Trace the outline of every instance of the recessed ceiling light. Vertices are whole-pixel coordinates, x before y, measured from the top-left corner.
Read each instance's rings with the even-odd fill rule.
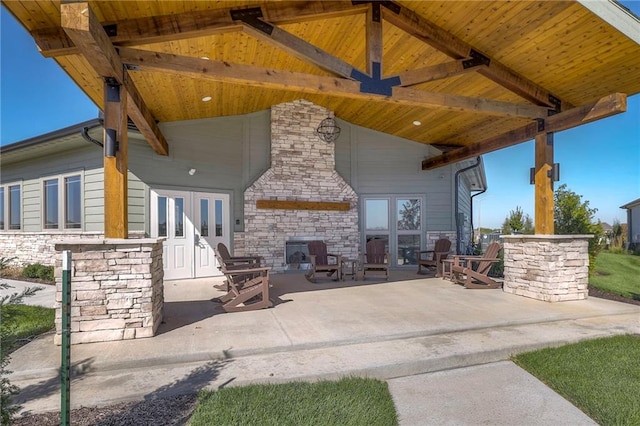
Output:
[[[418,126],[420,126],[422,123],[420,121],[416,120],[414,122],[413,120],[413,125]]]
[[[210,58],[206,56],[203,56],[199,59],[207,60],[211,59]]]
[[[212,100],[212,97],[210,96],[206,96],[202,98],[203,103],[204,102],[208,102]]]

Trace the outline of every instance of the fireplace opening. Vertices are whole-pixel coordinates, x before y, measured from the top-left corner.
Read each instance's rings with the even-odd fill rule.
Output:
[[[290,237],[285,243],[285,262],[287,266],[287,269],[309,269],[311,260],[308,249],[308,242],[311,241],[322,240],[322,238],[314,237]]]

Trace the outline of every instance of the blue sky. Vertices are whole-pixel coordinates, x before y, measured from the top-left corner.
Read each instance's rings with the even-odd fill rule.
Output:
[[[3,7],[0,13],[0,145],[9,144],[97,117],[98,109],[53,60],[42,57],[28,34]],[[626,222],[626,213],[618,207],[640,197],[640,94],[628,98],[628,112],[560,133],[555,134],[555,161],[560,163],[561,178],[557,185],[566,183],[571,190],[583,196],[597,212],[596,218],[611,224],[616,219]],[[529,142],[484,155],[485,166],[489,190],[475,198],[474,225],[495,228],[500,226],[509,212],[519,206],[532,217],[534,213],[534,188],[529,183],[529,170],[534,164],[534,143]],[[640,1],[622,1],[622,3],[640,17]]]

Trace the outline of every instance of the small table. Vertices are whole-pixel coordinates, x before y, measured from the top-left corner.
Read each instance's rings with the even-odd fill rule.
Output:
[[[358,260],[356,259],[342,258],[341,264],[342,274],[343,281],[345,275],[350,275],[352,278],[352,280],[356,280],[357,274],[358,264]]]

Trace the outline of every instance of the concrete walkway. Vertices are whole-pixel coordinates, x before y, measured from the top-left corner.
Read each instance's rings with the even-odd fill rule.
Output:
[[[0,297],[9,296],[15,293],[21,294],[20,293],[27,288],[41,288],[32,296],[28,297],[23,300],[23,303],[28,305],[41,306],[51,308],[55,306],[55,295],[56,289],[54,285],[50,285],[13,280],[12,279],[0,278],[0,283],[4,283],[9,285],[9,288],[0,288]]]
[[[300,274],[273,275],[274,309],[226,314],[211,299],[221,294],[221,279],[207,279],[165,283],[165,321],[156,337],[141,340],[74,345],[71,350],[75,376],[72,386],[72,406],[102,405],[125,400],[138,400],[248,383],[330,379],[351,375],[363,375],[388,380],[403,424],[514,424],[511,419],[519,419],[518,424],[590,424],[590,420],[559,396],[506,360],[514,353],[604,336],[640,332],[640,307],[594,298],[578,302],[546,303],[506,294],[499,290],[468,290],[445,281],[393,271],[393,282],[358,281],[307,283]],[[11,381],[23,389],[20,399],[27,411],[38,412],[58,409],[60,348],[53,345],[51,335],[28,344],[14,354],[10,369],[14,371]],[[472,395],[482,395],[483,405]],[[563,421],[551,421],[557,413]],[[442,410],[428,409],[435,404]]]

